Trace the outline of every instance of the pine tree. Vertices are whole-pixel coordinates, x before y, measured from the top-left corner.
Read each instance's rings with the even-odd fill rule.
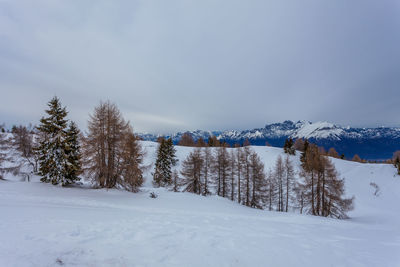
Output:
[[[290,155],[295,155],[294,142],[292,138],[290,138],[285,140],[284,148],[284,152]]]
[[[66,132],[66,154],[68,163],[66,167],[66,176],[65,176],[67,183],[71,184],[81,179],[77,176],[81,173],[81,148],[79,138],[80,132],[78,128],[74,122],[70,122],[69,127]]]
[[[176,165],[177,161],[176,156],[176,152],[171,138],[167,140],[161,137],[159,144],[157,155],[157,159],[155,165],[155,170],[153,176],[153,183],[157,186],[168,186],[172,184],[172,167]]]
[[[50,182],[55,185],[58,184],[66,185],[70,183],[70,181],[66,176],[67,174],[68,158],[66,154],[66,132],[67,122],[66,118],[67,114],[66,108],[61,105],[60,100],[55,96],[48,104],[49,109],[45,111],[49,117],[43,117],[40,121],[40,125],[37,127],[38,131],[42,133],[42,138],[39,143],[37,150],[39,161],[39,175],[42,176],[41,181],[46,183]]]

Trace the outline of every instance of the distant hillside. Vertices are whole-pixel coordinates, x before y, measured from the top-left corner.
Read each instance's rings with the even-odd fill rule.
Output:
[[[206,131],[198,130],[189,132],[196,141],[199,138],[207,139],[210,135],[215,135],[219,140],[223,140],[230,144],[241,143],[247,138],[254,145],[265,145],[267,141],[271,146],[282,147],[285,140],[289,137],[296,139],[301,138],[309,139],[310,141],[326,148],[334,147],[340,154],[344,154],[348,158],[352,158],[356,153],[362,158],[372,160],[379,160],[391,158],[394,151],[400,150],[400,128],[396,127],[363,128],[343,127],[327,122],[319,122],[313,123],[306,121],[300,121],[296,122],[290,121],[285,121],[281,123],[268,124],[263,128],[258,128],[250,130],[238,131]],[[139,134],[144,140],[153,141],[157,139],[158,135],[148,134]],[[179,132],[166,137],[171,137],[176,144],[179,141],[184,132]]]

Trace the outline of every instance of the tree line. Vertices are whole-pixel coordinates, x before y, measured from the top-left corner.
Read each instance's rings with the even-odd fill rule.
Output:
[[[179,145],[195,147],[180,164],[180,172],[177,167],[178,161],[172,139],[159,138],[158,143],[157,157],[152,174],[154,186],[167,187],[174,191],[185,191],[205,196],[213,194],[229,199],[243,205],[255,208],[273,210],[281,212],[297,211],[318,216],[346,218],[346,213],[352,209],[353,199],[344,197],[344,181],[339,175],[329,157],[342,158],[332,147],[328,152],[302,139],[287,139],[283,148],[287,156],[277,158],[273,168],[267,171],[259,156],[251,146],[247,139],[242,146],[238,145],[231,149],[224,141],[212,136],[205,140],[201,139],[194,141],[190,133],[182,135]],[[66,186],[78,182],[81,176],[90,179],[98,188],[122,188],[134,192],[138,191],[143,182],[143,165],[144,151],[129,122],[125,120],[116,105],[108,101],[100,103],[90,115],[86,134],[81,133],[76,124],[67,118],[68,112],[56,96],[49,103],[44,116],[37,127],[14,126],[10,136],[6,133],[0,135],[0,162],[9,161],[15,163],[10,167],[2,167],[0,171],[17,173],[29,180],[32,174],[40,175],[42,182]],[[301,162],[300,171],[296,172],[291,159],[297,151],[301,153]],[[392,161],[400,175],[400,152],[396,152]]]
[[[208,145],[195,147],[184,160],[181,164],[181,171],[172,170],[176,163],[174,149],[165,149],[166,146],[173,147],[172,140],[160,138],[157,155],[157,161],[153,175],[153,185],[167,187],[175,191],[184,191],[205,196],[213,194],[229,199],[243,205],[255,208],[273,210],[281,212],[297,211],[318,216],[341,218],[347,218],[347,212],[353,208],[353,198],[344,198],[344,180],[339,175],[330,159],[323,154],[317,146],[306,142],[301,149],[301,171],[297,174],[290,156],[296,152],[291,149],[285,149],[288,155],[284,157],[278,156],[273,169],[265,173],[265,167],[258,154],[249,146],[238,146],[229,149],[226,144],[213,147]]]
[[[29,181],[30,177],[34,174],[41,176],[41,182],[65,186],[78,182],[81,176],[88,178],[99,188],[123,188],[133,192],[137,192],[143,181],[143,162],[144,152],[138,141],[140,139],[134,134],[129,122],[125,121],[116,105],[109,102],[102,102],[95,108],[88,121],[88,132],[84,135],[80,131],[75,123],[67,119],[68,112],[56,96],[48,102],[48,109],[45,110],[46,116],[42,117],[37,127],[27,127],[23,126],[13,127],[11,135],[0,134],[0,164],[5,161],[13,163],[11,167],[4,167],[0,169],[1,173],[10,172],[21,175]]]

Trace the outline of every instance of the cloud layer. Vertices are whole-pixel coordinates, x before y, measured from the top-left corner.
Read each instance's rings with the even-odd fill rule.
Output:
[[[242,129],[262,126],[266,123],[289,119],[324,120],[357,126],[400,125],[400,4],[396,0],[278,1],[216,1],[212,0],[196,1],[173,0],[169,1],[108,1],[0,0],[0,87],[2,92],[0,100],[0,119],[8,124],[34,122],[40,118],[48,100],[57,94],[70,111],[70,117],[84,128],[89,114],[100,101],[108,99],[116,103],[138,131],[165,132],[187,129]]]

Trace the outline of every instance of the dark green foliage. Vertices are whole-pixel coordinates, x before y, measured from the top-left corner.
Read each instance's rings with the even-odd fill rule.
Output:
[[[71,162],[77,152],[73,149],[79,149],[78,139],[74,140],[74,132],[78,131],[75,125],[70,133],[66,129],[68,120],[66,119],[67,113],[66,108],[62,106],[60,100],[55,96],[48,104],[49,109],[45,111],[49,116],[41,118],[40,124],[37,128],[40,138],[38,147],[36,148],[36,152],[38,155],[39,170],[38,174],[42,176],[41,181],[48,183],[66,185],[70,184],[77,180],[76,174],[78,173],[80,166],[72,166]]]
[[[68,130],[66,132],[66,142],[65,147],[68,165],[66,167],[66,178],[69,183],[73,183],[75,181],[79,181],[78,175],[80,174],[81,168],[81,148],[79,140],[80,131],[74,122],[70,122]]]
[[[154,185],[159,186],[168,186],[172,184],[172,167],[176,165],[177,161],[175,153],[176,153],[173,143],[172,139],[165,140],[165,138],[160,138],[158,150],[157,155],[157,159],[155,165],[155,170],[153,174],[153,181]]]
[[[294,142],[292,138],[290,138],[285,140],[285,143],[283,149],[284,147],[284,152],[290,155],[295,155]]]

